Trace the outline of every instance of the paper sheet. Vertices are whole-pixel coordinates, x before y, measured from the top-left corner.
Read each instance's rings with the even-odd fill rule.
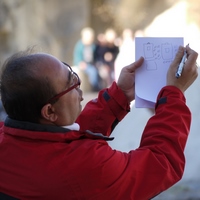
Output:
[[[140,68],[136,70],[135,81],[135,89],[136,93],[135,100],[135,108],[153,108],[156,102],[157,96],[161,88],[166,85],[166,77],[167,71],[170,65],[173,60],[180,45],[183,46],[183,38],[162,38],[142,37],[140,38],[135,38],[135,54],[136,60],[143,56],[145,60],[144,60],[143,64]]]

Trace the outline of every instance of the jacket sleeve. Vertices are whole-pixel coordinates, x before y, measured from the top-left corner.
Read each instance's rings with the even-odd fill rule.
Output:
[[[97,155],[92,162],[96,170],[93,171],[91,177],[95,176],[100,180],[102,180],[103,184],[99,180],[97,188],[103,188],[96,199],[103,199],[109,197],[106,199],[123,199],[146,200],[152,198],[161,192],[167,189],[181,179],[183,174],[185,164],[184,151],[190,128],[191,118],[191,113],[185,103],[185,98],[182,92],[178,88],[171,86],[167,86],[162,89],[158,96],[155,115],[150,118],[143,132],[140,145],[136,150],[133,150],[128,153],[124,153],[119,151],[113,150],[107,145],[100,144],[96,149],[95,155]],[[91,185],[90,187],[95,187]]]
[[[158,194],[162,191],[167,189],[181,179],[183,174],[185,163],[184,150],[190,129],[191,119],[191,113],[189,109],[185,103],[185,98],[182,92],[178,88],[171,86],[167,86],[161,90],[158,96],[156,107],[156,112],[154,116],[149,120],[144,130],[141,140],[140,147],[136,151],[137,156],[141,155],[143,157],[148,156],[143,164],[143,170],[146,175],[147,179],[147,185],[150,185],[148,190],[151,197]]]
[[[89,130],[93,132],[100,133],[104,134],[104,135],[108,136],[110,135],[112,131],[118,123],[118,122],[122,120],[126,114],[130,111],[130,107],[128,102],[127,99],[124,94],[114,81],[110,88],[106,89],[100,91],[97,99],[92,100],[88,102],[86,106],[80,115],[77,120],[82,130]]]

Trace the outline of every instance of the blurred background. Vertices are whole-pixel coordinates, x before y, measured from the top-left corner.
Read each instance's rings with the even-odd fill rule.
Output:
[[[131,28],[134,32],[138,30],[143,30],[146,36],[182,36],[187,37],[186,42],[196,45],[192,40],[197,37],[199,38],[200,12],[200,5],[198,0],[139,0],[80,0],[25,0],[0,0],[0,58],[1,62],[14,52],[25,49],[29,46],[34,45],[39,45],[44,50],[71,64],[73,59],[73,49],[76,42],[80,37],[80,33],[83,28],[89,26],[93,28],[96,35],[103,32],[108,28],[114,28],[120,37],[124,28]]]
[[[127,43],[129,44],[134,41],[134,36],[167,37],[184,37],[184,41],[185,45],[189,43],[192,48],[200,53],[200,5],[199,0],[97,0],[15,0],[0,0],[0,63],[2,64],[6,58],[18,51],[23,50],[34,45],[38,46],[40,50],[51,54],[73,66],[74,64],[74,49],[76,44],[80,39],[83,28],[88,27],[92,28],[94,32],[94,42],[98,44],[105,35],[107,29],[111,29],[115,31],[115,44],[118,48],[114,66],[115,74],[111,77],[117,81],[117,75],[121,67],[134,60],[134,47],[129,45],[128,47],[124,45],[124,35],[129,35],[132,41]],[[169,190],[154,199],[168,199],[181,200],[188,199],[193,200],[200,199],[200,177],[199,173],[200,165],[200,157],[198,152],[200,144],[199,128],[200,116],[200,94],[199,90],[200,82],[199,77],[194,85],[185,93],[188,98],[187,103],[191,110],[193,115],[193,119],[190,137],[186,147],[186,169],[183,179]],[[113,134],[116,138],[110,145],[114,148],[125,151],[136,148],[139,144],[141,134],[148,119],[153,114],[151,110],[145,109],[135,109],[133,102],[131,111],[124,120],[114,131]],[[85,86],[85,102],[96,95],[97,90],[93,92]],[[107,78],[105,87],[110,84]],[[83,81],[86,77],[82,76]]]

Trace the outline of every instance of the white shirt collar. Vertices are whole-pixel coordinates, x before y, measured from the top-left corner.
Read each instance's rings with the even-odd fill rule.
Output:
[[[76,130],[76,131],[80,130],[80,128],[79,124],[75,123],[73,123],[73,124],[65,126],[61,126],[63,127],[71,130]]]

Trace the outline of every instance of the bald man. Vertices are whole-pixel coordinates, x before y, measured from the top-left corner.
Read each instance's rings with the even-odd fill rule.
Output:
[[[191,114],[189,109],[186,105],[184,93],[196,79],[197,75],[196,61],[198,54],[188,46],[186,48],[180,47],[174,60],[169,67],[166,86],[162,88],[158,95],[154,116],[150,118],[142,134],[140,147],[127,153],[111,149],[106,141],[114,139],[110,136],[115,127],[130,110],[130,103],[135,97],[135,70],[141,66],[144,61],[143,57],[122,69],[118,82],[114,82],[110,87],[100,91],[97,99],[90,101],[82,111],[81,102],[83,98],[80,87],[81,81],[78,76],[69,65],[48,54],[42,53],[34,53],[27,51],[18,53],[9,58],[2,66],[1,83],[1,98],[8,117],[0,125],[0,199],[15,199],[60,200],[83,199],[90,200],[132,199],[137,200],[150,199],[171,186],[181,179],[185,166],[184,150],[191,124]],[[175,73],[185,51],[187,51],[187,59],[181,77],[176,78]]]

